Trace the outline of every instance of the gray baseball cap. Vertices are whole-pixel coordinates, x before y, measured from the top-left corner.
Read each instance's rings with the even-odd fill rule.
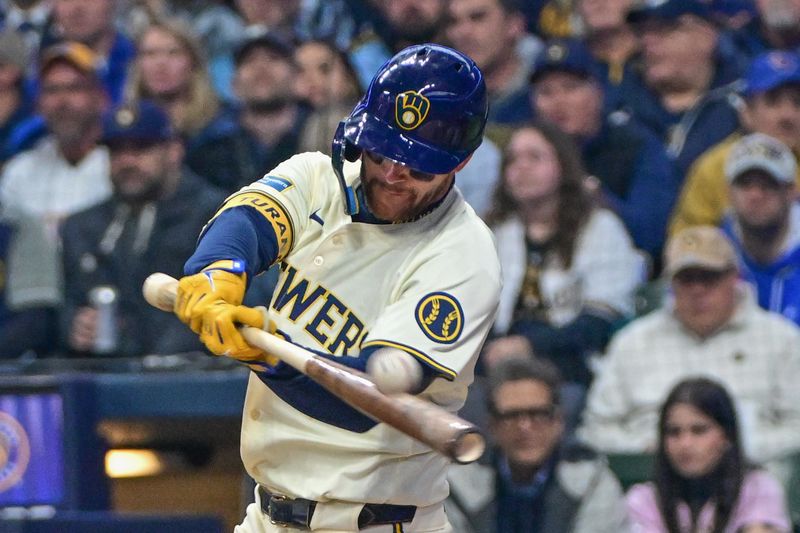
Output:
[[[725,174],[729,183],[733,183],[737,178],[746,172],[754,170],[761,170],[773,178],[779,183],[788,184],[795,184],[797,169],[797,164],[794,154],[784,143],[770,136],[760,133],[753,133],[743,137],[734,144],[725,162]]]

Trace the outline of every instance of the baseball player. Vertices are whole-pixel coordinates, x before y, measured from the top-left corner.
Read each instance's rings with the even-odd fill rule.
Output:
[[[265,355],[247,345],[235,326],[243,324],[270,330],[294,343],[352,368],[365,370],[367,360],[381,348],[392,347],[411,355],[423,371],[419,395],[455,412],[464,402],[478,352],[494,319],[500,287],[500,269],[491,234],[454,187],[454,177],[481,142],[487,113],[486,89],[481,72],[468,57],[443,46],[424,44],[402,50],[379,69],[365,95],[335,132],[332,157],[309,152],[289,158],[256,182],[228,198],[203,231],[196,251],[185,266],[187,276],[180,280],[175,310],[213,353],[250,361]],[[270,364],[252,365],[243,417],[241,456],[248,472],[257,482],[256,499],[236,533],[297,531],[451,532],[442,504],[448,493],[445,458],[393,428],[362,415],[297,371],[267,355]],[[280,265],[281,275],[267,313],[240,305],[249,280],[275,263]]]

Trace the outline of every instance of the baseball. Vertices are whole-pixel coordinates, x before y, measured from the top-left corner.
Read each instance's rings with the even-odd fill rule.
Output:
[[[423,370],[420,364],[414,357],[403,351],[393,348],[382,348],[374,353],[367,362],[367,372],[380,391],[387,394],[415,391],[422,382]]]

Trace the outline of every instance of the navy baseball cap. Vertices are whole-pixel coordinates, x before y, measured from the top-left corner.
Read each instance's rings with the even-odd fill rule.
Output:
[[[709,0],[646,0],[640,4],[634,6],[628,13],[626,21],[633,24],[644,22],[648,20],[654,20],[673,21],[686,14],[694,15],[707,20],[712,20],[713,12]]]
[[[558,39],[550,42],[538,56],[535,62],[534,69],[529,79],[534,84],[544,73],[556,71],[566,72],[598,79],[602,77],[599,71],[599,66],[582,41],[575,39]]]
[[[156,104],[146,99],[136,102],[124,104],[107,112],[103,117],[103,128],[101,144],[110,145],[128,141],[145,145],[152,144],[172,139],[174,135],[168,115]]]
[[[748,96],[769,91],[784,84],[793,83],[800,83],[800,54],[792,52],[775,50],[763,53],[755,57],[749,66],[745,74],[742,95]]]

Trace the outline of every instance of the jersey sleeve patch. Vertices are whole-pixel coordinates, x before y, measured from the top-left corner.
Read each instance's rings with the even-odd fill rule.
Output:
[[[464,316],[462,308],[458,300],[453,296],[444,292],[435,292],[424,296],[416,306],[415,317],[417,323],[425,335],[434,342],[446,344],[452,344],[459,338],[463,330],[464,322]]]
[[[261,191],[253,190],[247,190],[229,198],[218,211],[215,217],[225,210],[240,206],[253,208],[269,222],[275,233],[278,244],[278,256],[277,261],[281,261],[292,249],[294,237],[294,228],[285,208],[275,199]]]
[[[283,192],[288,189],[294,186],[294,185],[289,179],[273,175],[267,175],[257,181],[259,183],[272,188],[278,192]]]

